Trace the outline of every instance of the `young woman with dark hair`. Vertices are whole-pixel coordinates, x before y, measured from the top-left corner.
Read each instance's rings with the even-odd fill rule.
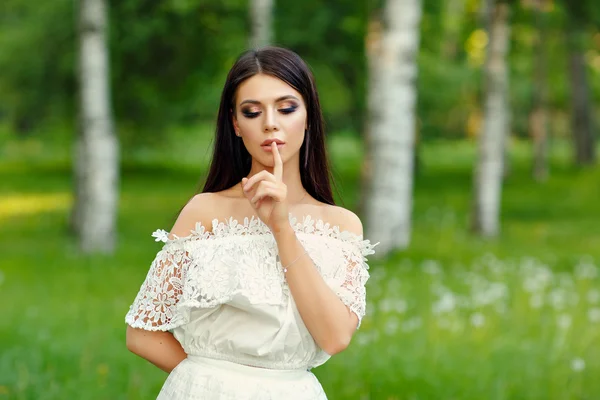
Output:
[[[324,138],[323,120],[314,79],[308,67],[296,53],[282,48],[269,47],[242,53],[228,74],[220,102],[212,161],[204,189],[185,205],[170,233],[160,230],[152,235],[166,243],[157,255],[127,315],[127,348],[169,373],[158,399],[252,399],[303,400],[326,399],[322,387],[310,370],[347,347],[365,312],[365,284],[369,276],[366,256],[374,253],[373,245],[363,238],[362,223],[354,213],[334,204]]]

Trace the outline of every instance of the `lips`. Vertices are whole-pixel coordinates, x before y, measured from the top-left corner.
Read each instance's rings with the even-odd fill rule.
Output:
[[[262,142],[261,146],[271,146],[272,141],[273,142],[276,142],[277,145],[281,145],[286,143],[285,142],[279,139],[266,139],[266,140]]]

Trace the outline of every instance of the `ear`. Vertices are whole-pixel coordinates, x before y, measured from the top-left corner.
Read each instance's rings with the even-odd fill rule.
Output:
[[[237,119],[235,113],[230,108],[230,112],[233,126],[236,133],[236,135],[239,131],[239,128]]]

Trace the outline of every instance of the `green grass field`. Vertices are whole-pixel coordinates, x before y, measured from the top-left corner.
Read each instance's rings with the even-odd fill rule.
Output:
[[[522,143],[511,144],[511,173],[505,182],[502,212],[502,235],[496,240],[481,240],[468,233],[474,145],[468,142],[426,143],[422,150],[422,166],[415,185],[414,230],[410,249],[371,263],[368,314],[349,349],[314,371],[331,399],[600,399],[600,240],[600,168],[578,170],[570,166],[568,147],[553,150],[550,180],[536,184],[529,175],[528,147]],[[125,349],[123,318],[160,246],[150,235],[157,228],[169,229],[179,208],[195,192],[204,165],[180,164],[147,156],[126,160],[121,188],[118,251],[112,256],[85,257],[78,253],[66,228],[71,189],[71,167],[63,160],[8,157],[0,165],[0,233],[1,237],[0,292],[0,399],[147,399],[154,398],[167,375]],[[356,209],[361,144],[340,136],[329,144],[345,207]]]

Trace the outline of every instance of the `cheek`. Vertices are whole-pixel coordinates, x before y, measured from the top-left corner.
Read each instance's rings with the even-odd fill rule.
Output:
[[[304,133],[306,125],[306,113],[298,113],[288,120],[288,125],[286,130],[291,133],[296,134],[302,135]]]

